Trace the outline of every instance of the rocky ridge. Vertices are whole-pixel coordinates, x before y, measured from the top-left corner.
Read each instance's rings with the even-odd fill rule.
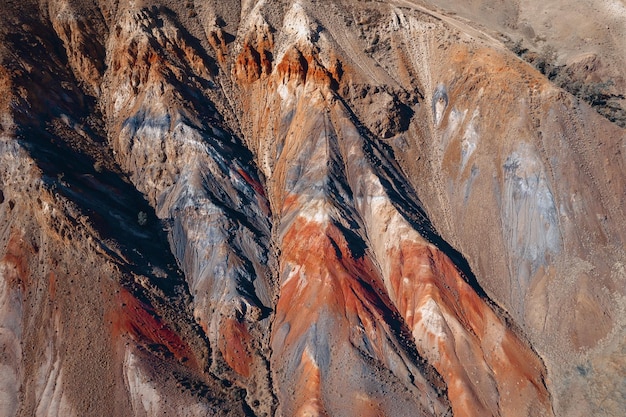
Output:
[[[481,28],[413,2],[141,2],[51,0],[25,3],[2,16],[1,76],[0,307],[0,407],[5,415],[388,415],[460,416],[617,415],[623,407],[624,335],[624,132],[554,85]]]

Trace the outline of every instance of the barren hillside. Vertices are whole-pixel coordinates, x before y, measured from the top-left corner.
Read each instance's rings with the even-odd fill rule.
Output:
[[[622,1],[584,2],[390,1],[247,1],[5,0],[0,18],[0,416],[460,416],[621,416],[626,406],[626,131],[622,127],[626,17]]]

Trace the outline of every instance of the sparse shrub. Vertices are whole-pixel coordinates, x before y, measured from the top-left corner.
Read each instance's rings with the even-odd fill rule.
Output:
[[[514,43],[511,43],[508,45],[509,49],[517,55],[521,57],[527,52],[528,52],[528,48],[523,47],[523,41],[524,40],[520,39]]]
[[[591,105],[600,114],[612,122],[621,127],[626,127],[626,110],[621,107],[619,100],[625,99],[623,95],[611,93],[609,88],[614,85],[614,81],[609,80],[601,82],[585,83],[579,80],[572,79],[566,72],[562,72],[554,80],[555,84],[577,97]]]
[[[147,224],[148,218],[147,213],[143,211],[140,211],[137,216],[137,222],[140,226],[144,226]]]
[[[607,81],[588,84],[584,84],[580,91],[579,97],[593,106],[605,106],[610,99],[613,98],[613,95],[609,93],[608,89],[614,84],[612,80]]]
[[[626,127],[626,110],[621,105],[619,101],[624,99],[624,95],[611,93],[610,88],[615,83],[611,80],[589,83],[574,78],[566,71],[564,66],[560,66],[556,64],[557,52],[553,45],[546,44],[539,53],[530,51],[525,47],[522,39],[512,43],[510,39],[505,41],[508,48],[514,53],[535,67],[556,85],[589,104],[600,114],[612,122],[622,127]]]
[[[556,56],[557,58],[556,50],[553,46],[549,45],[545,45],[537,56],[534,66],[543,74],[547,76],[551,79],[555,77],[558,71],[556,64]]]

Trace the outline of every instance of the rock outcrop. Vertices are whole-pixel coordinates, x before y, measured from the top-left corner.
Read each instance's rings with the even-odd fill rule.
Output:
[[[0,414],[10,416],[160,415],[357,416],[618,416],[624,408],[626,215],[625,132],[559,88],[475,24],[409,1],[367,2],[260,1],[256,2],[27,0],[3,11],[0,31]]]

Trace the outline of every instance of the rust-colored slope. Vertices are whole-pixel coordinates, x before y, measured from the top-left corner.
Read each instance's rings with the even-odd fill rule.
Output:
[[[194,45],[174,17],[158,11],[143,10],[127,14],[109,41],[109,71],[106,78],[112,88],[104,94],[113,134],[109,138],[122,168],[128,173],[136,187],[144,192],[155,207],[158,216],[171,224],[170,236],[172,249],[185,274],[193,300],[193,315],[202,328],[212,349],[210,361],[201,367],[210,366],[211,372],[239,386],[251,387],[247,401],[263,413],[270,413],[273,407],[266,358],[262,351],[269,323],[267,316],[274,291],[269,284],[268,252],[270,211],[263,189],[248,152],[226,126],[209,98],[202,97],[202,92],[214,83],[210,69],[211,59]],[[181,96],[181,85],[191,93],[191,100]]]
[[[508,328],[504,318],[491,311],[493,307],[462,279],[458,269],[445,254],[424,239],[393,205],[388,187],[409,187],[396,166],[367,144],[371,138],[360,133],[350,112],[332,89],[340,86],[331,71],[318,69],[320,58],[305,38],[300,37],[285,52],[271,77],[260,79],[249,89],[268,98],[269,104],[282,110],[265,121],[265,125],[283,134],[264,145],[262,132],[252,137],[260,137],[259,148],[277,156],[275,164],[266,166],[276,205],[282,200],[281,242],[283,274],[275,324],[286,326],[283,344],[301,346],[294,355],[301,368],[291,371],[313,384],[301,384],[292,395],[308,398],[324,413],[325,402],[318,391],[320,375],[311,371],[311,353],[298,357],[310,336],[311,320],[318,327],[329,320],[318,311],[337,309],[349,318],[351,308],[357,308],[357,315],[376,357],[382,354],[380,328],[368,328],[360,306],[367,298],[358,284],[361,279],[374,295],[385,294],[383,298],[413,334],[413,342],[442,376],[448,388],[448,397],[455,415],[552,415],[550,399],[543,381],[545,370],[533,351]],[[348,245],[343,233],[349,234],[353,246],[363,245],[361,259],[355,261],[353,252],[344,253],[341,246]],[[273,352],[288,363],[293,360],[276,347]],[[296,400],[292,410],[304,407],[304,399]],[[263,109],[254,109],[251,118],[258,114],[268,115]],[[348,302],[346,295],[354,294],[358,303]],[[371,314],[378,302],[363,309]],[[348,69],[341,74],[343,78],[352,76]],[[419,226],[432,233],[427,222]],[[336,335],[337,331],[330,327],[327,334]]]
[[[0,414],[22,416],[127,415],[390,416],[530,416],[613,415],[623,407],[623,317],[624,164],[623,133],[560,90],[478,28],[404,0],[381,2],[264,2],[132,1],[29,0],[0,17],[0,368]]]
[[[375,145],[366,146],[347,141],[351,157],[346,159],[350,183],[361,201],[357,206],[365,224],[377,262],[381,268],[389,296],[413,333],[417,347],[441,374],[448,385],[448,393],[455,415],[525,415],[529,413],[551,415],[550,397],[544,385],[545,371],[542,363],[531,349],[509,327],[502,312],[477,287],[473,288],[444,250],[451,251],[446,245],[436,247],[437,238],[420,208],[413,203],[403,203],[397,199],[406,199],[398,191],[411,192],[394,166]],[[336,106],[335,124],[343,127],[342,136],[355,139],[359,137],[345,118],[343,106]],[[353,174],[358,170],[362,174],[358,177]],[[374,162],[367,169],[368,161]]]
[[[447,409],[445,399],[439,397],[437,386],[443,389],[434,373],[410,355],[417,354],[404,339],[408,336],[407,330],[393,323],[400,318],[384,294],[375,270],[366,258],[356,259],[342,233],[334,226],[298,217],[283,238],[282,247],[287,255],[283,258],[284,272],[279,301],[276,308],[272,345],[274,358],[272,362],[280,388],[278,395],[283,415],[329,415],[362,413],[359,415],[443,415]],[[385,374],[384,368],[393,370],[391,375]],[[291,381],[301,382],[292,386]]]

